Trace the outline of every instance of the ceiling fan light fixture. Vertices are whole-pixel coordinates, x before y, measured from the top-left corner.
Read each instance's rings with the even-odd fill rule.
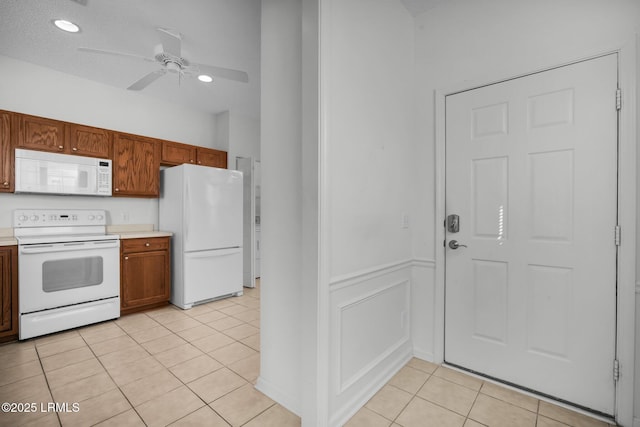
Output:
[[[198,76],[198,80],[205,83],[211,83],[213,80],[214,79],[210,76],[205,74],[202,74]]]
[[[79,26],[74,23],[67,20],[59,19],[57,19],[53,21],[53,23],[56,27],[64,31],[74,33],[79,32],[80,30]]]

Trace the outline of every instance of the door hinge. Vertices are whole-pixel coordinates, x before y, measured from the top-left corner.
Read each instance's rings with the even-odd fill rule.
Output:
[[[621,110],[622,104],[622,95],[621,90],[619,87],[616,91],[616,108],[617,110]]]
[[[619,367],[619,361],[616,359],[615,358],[613,365],[613,378],[616,383],[619,379],[620,374]]]
[[[615,230],[615,244],[616,246],[620,246],[621,242],[621,227],[618,225],[616,225]]]

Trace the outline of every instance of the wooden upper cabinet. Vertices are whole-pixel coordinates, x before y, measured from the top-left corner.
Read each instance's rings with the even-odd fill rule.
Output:
[[[154,139],[129,134],[115,133],[113,147],[113,196],[147,197],[159,197],[159,173],[161,149],[161,143]]]
[[[197,147],[197,164],[206,166],[210,166],[220,168],[227,168],[227,152],[219,150],[201,147]]]
[[[4,111],[0,111],[0,192],[14,192],[14,158],[11,143],[12,113]]]
[[[162,141],[162,150],[161,163],[164,165],[173,166],[186,163],[195,164],[196,160],[196,147],[191,145],[169,141]]]
[[[169,141],[162,141],[162,152],[161,165],[172,166],[183,164],[194,164],[222,168],[227,168],[227,152],[203,147]]]
[[[73,154],[92,157],[111,158],[112,146],[112,132],[103,129],[70,123],[67,126],[67,141],[70,154]]]
[[[45,118],[21,114],[17,114],[18,130],[17,146],[21,148],[92,157],[111,158],[112,148],[112,133],[108,130]]]
[[[20,114],[18,122],[18,132],[17,145],[21,148],[53,152],[65,152],[66,149],[64,140],[65,134],[64,130],[65,126],[65,122],[39,117]]]

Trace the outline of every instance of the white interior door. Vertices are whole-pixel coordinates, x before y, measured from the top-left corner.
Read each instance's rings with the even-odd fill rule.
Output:
[[[610,55],[448,96],[446,102],[446,215],[459,214],[459,233],[446,231],[445,361],[607,414],[614,414],[613,364],[615,359],[616,313],[616,246],[614,237],[617,220],[617,55]],[[468,247],[450,248],[452,240]]]

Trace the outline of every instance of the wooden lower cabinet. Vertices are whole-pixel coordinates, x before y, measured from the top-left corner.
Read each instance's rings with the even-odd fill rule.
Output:
[[[0,334],[0,342],[18,339],[18,275],[17,252],[17,246],[4,246],[0,248]]]
[[[127,314],[149,308],[167,304],[170,297],[171,272],[170,267],[170,237],[156,237],[154,238],[126,239],[121,240],[121,315]]]

